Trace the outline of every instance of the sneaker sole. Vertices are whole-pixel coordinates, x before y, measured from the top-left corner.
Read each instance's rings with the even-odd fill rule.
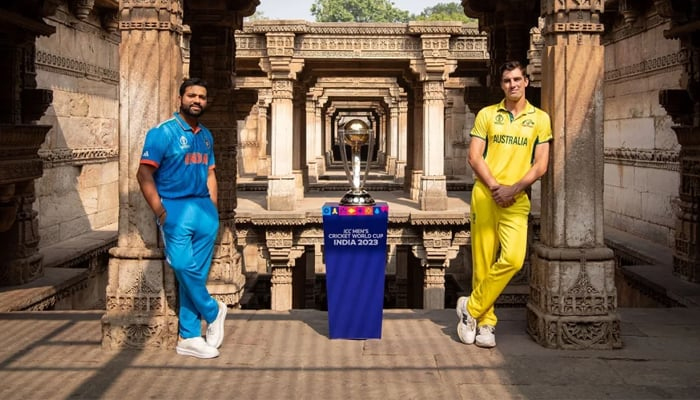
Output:
[[[178,348],[176,348],[176,353],[180,355],[190,356],[203,359],[209,359],[218,357],[219,355],[218,350],[216,354],[205,354],[197,352],[193,350]]]
[[[476,340],[474,344],[478,347],[483,348],[492,348],[496,347],[496,344],[494,343],[482,343],[477,341]]]

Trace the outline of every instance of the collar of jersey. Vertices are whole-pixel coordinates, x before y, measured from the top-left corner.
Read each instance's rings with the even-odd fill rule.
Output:
[[[526,100],[525,112],[521,113],[518,117],[519,117],[526,114],[530,114],[535,112],[535,107],[530,104],[529,101]],[[510,112],[505,108],[505,99],[503,99],[498,105],[498,111]]]
[[[199,125],[198,126],[196,130],[191,127],[180,115],[179,112],[175,111],[173,115],[178,124],[180,125],[181,129],[186,130],[192,131],[194,134],[198,133],[201,129]]]

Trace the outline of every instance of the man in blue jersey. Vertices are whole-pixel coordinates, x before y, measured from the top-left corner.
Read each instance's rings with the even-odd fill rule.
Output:
[[[227,311],[226,305],[210,296],[206,286],[219,225],[217,206],[217,185],[212,133],[198,121],[207,106],[207,85],[202,79],[190,78],[183,82],[179,91],[180,109],[169,119],[149,130],[146,135],[137,176],[141,191],[154,213],[164,242],[166,260],[173,270],[178,282],[179,318],[179,341],[176,348],[178,354],[204,358],[213,358],[218,356],[224,333],[224,323]],[[201,319],[207,322],[206,339],[202,338]]]

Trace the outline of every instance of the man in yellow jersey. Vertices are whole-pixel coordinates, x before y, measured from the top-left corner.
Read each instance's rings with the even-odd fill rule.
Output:
[[[499,67],[500,85],[505,97],[500,103],[483,108],[477,115],[471,134],[468,161],[476,176],[471,199],[471,227],[473,272],[471,296],[458,298],[456,310],[459,320],[457,328],[459,338],[464,343],[490,348],[496,345],[494,332],[497,320],[494,310],[494,303],[510,280],[522,267],[526,252],[530,200],[524,191],[547,171],[549,156],[549,143],[552,139],[550,119],[546,112],[531,105],[525,98],[525,89],[529,83],[522,65],[516,61],[510,61]]]

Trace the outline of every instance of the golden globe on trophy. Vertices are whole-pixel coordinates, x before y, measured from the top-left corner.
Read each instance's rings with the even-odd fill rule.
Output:
[[[352,119],[341,126],[338,131],[338,140],[340,141],[341,151],[340,151],[343,164],[351,189],[344,195],[340,201],[340,205],[372,205],[376,203],[368,192],[364,189],[370,169],[370,161],[373,150],[374,135],[372,130],[366,122],[360,119]],[[361,146],[368,145],[367,159],[364,174],[361,171]],[[349,163],[346,153],[346,145],[351,147],[351,159]]]

